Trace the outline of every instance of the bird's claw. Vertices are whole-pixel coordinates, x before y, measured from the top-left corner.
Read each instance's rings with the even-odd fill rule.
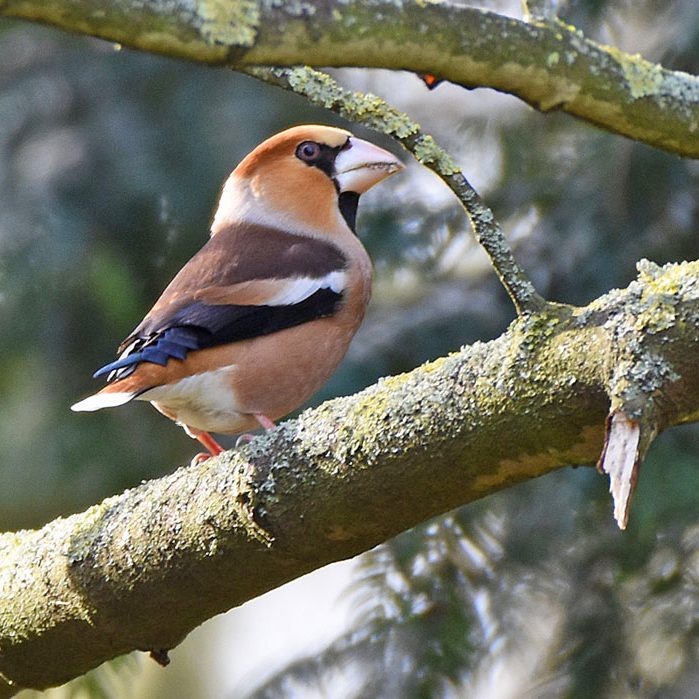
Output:
[[[235,447],[236,449],[250,442],[254,439],[255,435],[246,433],[240,435],[237,439],[235,443]]]

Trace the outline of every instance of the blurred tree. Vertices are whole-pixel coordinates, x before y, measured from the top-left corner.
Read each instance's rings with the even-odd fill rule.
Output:
[[[90,417],[89,424],[65,410],[72,400],[91,389],[89,375],[113,350],[183,260],[201,244],[217,187],[238,159],[265,136],[297,121],[338,121],[334,116],[243,76],[123,50],[92,39],[70,38],[49,30],[6,22],[0,35],[0,318],[6,331],[0,338],[0,432],[7,455],[0,473],[2,528],[33,526],[160,473],[164,465],[186,460],[190,443],[145,407]],[[250,696],[309,696],[337,668],[356,663],[363,681],[343,696],[694,697],[697,662],[697,430],[687,426],[664,436],[645,461],[632,521],[623,536],[610,525],[604,482],[590,470],[560,472],[515,488],[413,530],[364,556],[355,588],[358,599],[356,625],[318,657],[291,659],[288,669],[249,692]],[[598,131],[559,113],[543,117],[510,98],[443,84],[431,93],[414,77],[339,71],[342,81],[386,95],[440,137],[496,211],[520,259],[544,297],[582,304],[634,278],[636,260],[645,256],[660,262],[697,258],[697,162]],[[343,369],[321,397],[354,391],[381,375],[400,372],[473,341],[498,336],[514,315],[450,196],[431,175],[414,169],[409,180],[390,182],[391,194],[372,199],[361,224],[378,271],[374,307]],[[695,2],[593,0],[566,3],[564,19],[590,37],[694,75],[699,72],[698,9]]]

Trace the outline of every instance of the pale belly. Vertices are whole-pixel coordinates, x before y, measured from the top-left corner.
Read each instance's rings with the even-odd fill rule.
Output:
[[[236,400],[235,393],[228,388],[231,374],[236,367],[227,367],[185,378],[173,383],[157,387],[138,396],[138,400],[150,401],[159,411],[186,427],[202,431],[234,434],[249,429],[255,429],[258,425],[253,425],[254,417],[244,412]]]
[[[150,401],[161,412],[192,430],[232,434],[260,428],[254,413],[260,413],[273,420],[283,417],[305,403],[327,380],[345,355],[354,330],[322,319],[270,335],[236,343],[229,346],[226,365],[216,369],[199,373],[152,389],[140,395],[137,399]],[[204,352],[216,352],[216,348]]]

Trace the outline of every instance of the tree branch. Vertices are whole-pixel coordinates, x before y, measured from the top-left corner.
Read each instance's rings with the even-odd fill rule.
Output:
[[[418,124],[377,96],[345,90],[328,75],[307,67],[290,69],[255,67],[244,71],[252,76],[303,96],[311,103],[334,111],[350,121],[363,124],[396,140],[423,165],[433,171],[452,191],[462,205],[471,222],[475,238],[487,253],[500,280],[512,300],[519,315],[541,311],[547,302],[536,292],[531,282],[517,263],[500,227],[491,210],[482,200],[446,151],[439,147],[431,136],[423,132]]]
[[[40,530],[0,535],[0,699],[27,687],[43,688],[63,682],[131,649],[151,650],[160,659],[200,622],[328,562],[352,556],[438,513],[570,463],[599,462],[611,476],[617,520],[625,526],[639,463],[655,435],[670,425],[699,419],[699,262],[660,267],[642,262],[638,280],[622,291],[613,291],[583,309],[543,303],[513,260],[492,217],[452,162],[414,123],[371,96],[346,93],[326,77],[308,69],[272,70],[258,67],[295,64],[372,66],[429,72],[466,86],[488,86],[515,94],[541,110],[562,109],[608,129],[684,155],[699,156],[699,80],[598,45],[561,23],[527,23],[447,3],[373,1],[274,3],[251,0],[117,0],[107,5],[98,0],[0,0],[0,15],[23,17],[117,41],[138,48],[245,70],[397,137],[422,162],[431,163],[462,201],[521,316],[500,339],[467,348],[402,376],[389,378],[355,396],[331,401],[238,450],[145,484],[70,518],[56,520]]]
[[[94,35],[135,48],[208,63],[234,67],[296,65],[377,67],[431,73],[466,87],[489,87],[515,95],[541,111],[562,110],[603,128],[678,154],[699,158],[699,78],[667,69],[584,38],[581,32],[557,20],[526,22],[447,2],[431,3],[418,0],[350,0],[340,3],[327,0],[308,0],[302,3],[273,3],[262,0],[116,0],[106,4],[100,0],[0,0],[0,14],[49,23],[64,29]]]
[[[0,698],[11,696],[24,687],[44,688],[74,678],[109,658],[136,649],[162,651],[176,645],[200,622],[322,565],[357,554],[431,516],[567,464],[594,462],[603,446],[603,424],[613,396],[623,396],[626,413],[642,424],[646,405],[652,404],[655,430],[699,418],[699,262],[657,267],[644,261],[639,278],[624,290],[613,291],[584,308],[548,306],[545,313],[520,318],[498,340],[474,345],[401,376],[384,379],[355,396],[332,400],[240,449],[142,485],[69,518],[54,521],[40,530],[3,534],[0,543]]]

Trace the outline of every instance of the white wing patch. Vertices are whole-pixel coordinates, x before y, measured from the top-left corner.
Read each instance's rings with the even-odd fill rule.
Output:
[[[293,305],[301,302],[308,298],[321,289],[328,289],[336,293],[342,293],[345,287],[346,277],[346,272],[337,269],[321,278],[301,277],[288,280],[280,291],[270,297],[265,303],[265,305],[274,306],[284,306]]]

